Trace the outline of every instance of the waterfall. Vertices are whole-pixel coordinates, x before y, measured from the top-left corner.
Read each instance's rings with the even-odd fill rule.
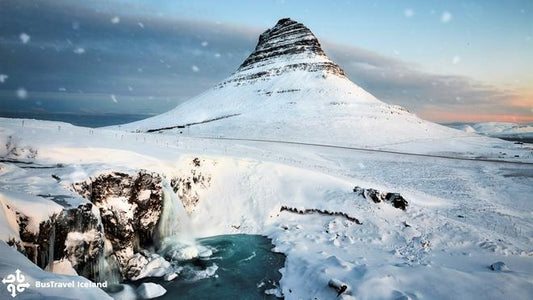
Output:
[[[163,211],[158,226],[158,233],[160,250],[160,254],[169,259],[174,260],[187,260],[198,256],[199,252],[199,248],[195,240],[191,224],[190,219],[181,201],[175,193],[167,180],[163,177]]]
[[[98,282],[102,282],[107,281],[108,286],[119,285],[121,278],[119,271],[119,267],[115,257],[113,254],[113,249],[110,241],[106,238],[104,238],[104,248],[99,257],[98,262]]]
[[[95,273],[98,275],[96,278],[99,282],[103,282],[107,281],[108,289],[112,290],[112,289],[120,284],[121,280],[121,276],[118,263],[114,254],[113,247],[111,241],[106,238],[104,226],[102,221],[100,211],[97,206],[93,205],[92,208],[92,212],[96,217],[98,221],[97,224],[97,229],[99,226],[104,242],[104,246],[98,258],[97,266],[92,267],[97,269]]]
[[[48,264],[46,268],[45,269],[46,271],[53,272],[54,252],[55,240],[56,236],[55,223],[53,223],[49,240],[48,258]]]

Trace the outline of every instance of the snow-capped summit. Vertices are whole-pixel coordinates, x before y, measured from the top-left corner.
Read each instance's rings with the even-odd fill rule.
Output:
[[[479,144],[480,140],[472,139],[473,135],[422,120],[401,107],[384,103],[348,79],[341,68],[327,57],[315,35],[301,23],[286,18],[278,21],[276,25],[260,35],[256,48],[233,74],[211,89],[179,105],[169,112],[150,118],[121,126],[125,131],[158,132],[169,134],[186,134],[195,136],[246,138],[307,142],[347,146],[370,147],[421,152],[440,152],[444,151],[465,152],[471,149],[472,142]]]
[[[233,82],[245,83],[249,80],[260,79],[264,79],[273,76],[278,76],[287,72],[298,70],[302,70],[312,72],[322,71],[339,76],[344,76],[344,71],[336,64],[328,58],[322,49],[318,40],[310,30],[302,24],[287,18],[278,21],[277,24],[260,35],[258,43],[255,49],[228,80],[224,81],[221,85]]]

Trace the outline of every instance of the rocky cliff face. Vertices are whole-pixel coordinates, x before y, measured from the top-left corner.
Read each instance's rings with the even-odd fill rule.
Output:
[[[94,209],[93,203],[86,203],[74,208],[68,208],[53,216],[48,220],[40,223],[38,232],[31,232],[26,226],[28,219],[22,212],[16,212],[19,229],[19,233],[21,241],[12,240],[8,243],[16,246],[19,251],[24,254],[34,263],[43,269],[50,268],[53,261],[66,258],[79,274],[92,279],[97,278],[98,274],[98,270],[96,267],[101,254],[104,248],[104,235],[98,211]]]
[[[106,240],[110,241],[112,248],[111,254],[117,262],[123,278],[132,278],[138,276],[144,266],[148,263],[148,259],[140,251],[153,245],[152,236],[162,211],[162,178],[157,174],[142,171],[133,176],[128,174],[117,172],[102,175],[84,182],[74,184],[73,188],[81,195],[92,202],[99,210]]]
[[[171,179],[170,184],[173,190],[177,195],[181,201],[187,213],[191,214],[199,203],[200,198],[199,191],[207,189],[210,185],[211,179],[210,175],[202,171],[202,165],[205,164],[205,160],[201,160],[198,158],[194,158],[190,164],[191,169],[190,169],[189,173],[185,173],[180,176]]]
[[[267,30],[260,35],[258,43],[254,51],[241,65],[231,78],[220,84],[220,87],[230,83],[243,84],[252,83],[258,80],[266,80],[271,77],[293,71],[322,72],[344,77],[344,71],[336,64],[328,58],[322,49],[318,40],[310,30],[301,23],[286,18],[278,21],[275,26]]]
[[[76,207],[67,207],[47,220],[40,223],[38,231],[34,232],[28,229],[29,218],[21,212],[15,211],[19,231],[20,241],[13,239],[8,242],[41,268],[51,270],[54,261],[66,259],[78,274],[92,280],[109,280],[104,273],[112,273],[115,268],[123,279],[131,279],[138,276],[151,260],[159,259],[146,250],[153,247],[153,235],[161,215],[163,204],[162,179],[158,174],[141,171],[135,175],[117,172],[103,174],[72,186],[74,190],[89,201]]]

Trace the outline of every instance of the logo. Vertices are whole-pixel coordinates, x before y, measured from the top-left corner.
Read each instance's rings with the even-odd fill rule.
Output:
[[[30,287],[30,284],[27,282],[25,282],[25,277],[19,269],[17,269],[14,274],[9,274],[7,277],[2,279],[2,283],[7,284],[7,289],[13,298],[17,296],[17,293],[22,293],[25,289]]]

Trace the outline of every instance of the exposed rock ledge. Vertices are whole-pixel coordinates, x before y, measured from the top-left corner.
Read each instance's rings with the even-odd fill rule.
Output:
[[[106,240],[110,242],[112,249],[109,255],[114,256],[110,260],[116,260],[123,278],[133,278],[139,274],[149,260],[140,251],[153,245],[153,234],[162,211],[163,196],[162,189],[162,179],[159,174],[142,171],[135,175],[116,172],[102,175],[84,182],[78,183],[73,185],[74,190],[94,204],[99,210]]]
[[[21,242],[14,239],[8,241],[38,266],[44,269],[53,265],[53,261],[67,259],[78,274],[94,281],[106,279],[107,274],[102,274],[110,269],[118,270],[122,279],[131,279],[139,275],[142,269],[153,259],[153,255],[143,250],[152,247],[154,230],[156,229],[162,210],[163,195],[162,190],[162,177],[158,174],[141,171],[133,175],[117,172],[101,175],[73,185],[73,189],[90,202],[71,208],[66,208],[46,221],[40,223],[37,234],[26,229],[28,218],[20,212],[16,212]]]
[[[390,203],[393,207],[404,210],[409,206],[408,202],[401,194],[388,192],[386,193],[370,188],[364,188],[355,186],[353,190],[354,193],[367,199],[371,200],[375,203],[386,202]]]

